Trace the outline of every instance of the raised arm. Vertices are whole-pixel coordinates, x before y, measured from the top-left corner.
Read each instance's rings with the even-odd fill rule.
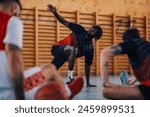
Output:
[[[69,28],[69,22],[62,17],[57,11],[56,7],[54,7],[54,6],[50,4],[46,7],[48,7],[48,11],[54,14],[54,15],[57,19],[58,21],[64,25]]]
[[[109,47],[103,50],[102,49],[101,56],[101,66],[100,64],[101,70],[101,75],[103,86],[107,86],[111,84],[110,83],[108,77],[108,62],[110,57],[115,56],[122,53],[122,50],[120,46],[119,45],[115,45],[110,47]]]

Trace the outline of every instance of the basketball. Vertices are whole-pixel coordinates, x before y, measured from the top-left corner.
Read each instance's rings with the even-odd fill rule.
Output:
[[[68,96],[66,92],[65,88],[64,88],[57,83],[52,82],[52,83],[47,84],[43,86],[36,92],[35,96],[35,100],[64,100],[68,99]]]

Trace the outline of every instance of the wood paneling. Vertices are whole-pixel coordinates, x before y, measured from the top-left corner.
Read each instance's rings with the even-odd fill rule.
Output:
[[[40,10],[36,8],[34,9],[23,9],[21,16],[24,26],[24,38],[23,45],[24,43],[23,53],[23,57],[25,69],[35,66],[46,64],[51,62],[53,58],[51,54],[51,49],[53,44],[58,41],[63,39],[71,33],[69,29],[58,22],[53,15],[45,10]],[[88,30],[91,26],[96,24],[102,26],[104,32],[102,38],[96,42],[92,43],[94,44],[94,48],[95,50],[93,63],[91,67],[91,74],[94,75],[99,75],[100,73],[100,54],[102,50],[103,49],[114,44],[118,44],[118,43],[122,42],[122,35],[125,30],[126,29],[130,27],[131,26],[127,23],[128,21],[129,20],[136,20],[136,22],[135,27],[136,27],[140,30],[141,36],[147,39],[148,41],[150,38],[150,20],[148,16],[144,17],[121,16],[111,15],[103,15],[97,12],[89,13],[83,13],[78,11],[76,12],[71,12],[59,11],[60,13],[64,18],[70,22],[75,22],[80,24],[86,28]],[[111,58],[109,62],[109,73],[112,74],[117,74],[121,72],[119,71],[126,70],[132,74],[132,70],[129,64],[129,63],[128,59],[126,55],[122,55],[114,58]],[[85,65],[85,61],[84,57],[77,59],[75,65],[74,70],[74,74],[80,75],[84,75],[85,73],[84,67]],[[61,74],[67,74],[68,67],[68,63],[66,62],[59,70]],[[127,22],[122,23],[117,33],[116,32],[117,27],[118,29],[119,22],[115,21],[120,19],[124,19],[123,20],[127,21]]]

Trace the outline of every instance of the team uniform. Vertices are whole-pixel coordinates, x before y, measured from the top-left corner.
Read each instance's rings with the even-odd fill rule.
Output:
[[[22,48],[22,37],[23,27],[21,22],[19,18],[12,16],[9,15],[2,12],[0,12],[0,99],[15,99],[15,97],[12,86],[12,82],[10,78],[9,79],[8,70],[8,66],[7,57],[5,51],[5,44],[11,44],[15,45],[20,48]]]
[[[144,97],[144,99],[150,99],[150,43],[142,39],[133,39],[135,40],[128,41],[128,40],[123,42],[119,44],[122,49],[122,54],[127,54],[129,59],[135,75],[137,79],[141,84],[138,86],[137,86],[140,90]]]
[[[11,16],[5,13],[1,12],[0,13],[0,100],[4,99],[5,100],[11,100],[16,99],[15,96],[13,88],[13,84],[9,76],[8,71],[8,65],[7,56],[5,50],[5,44],[12,44],[22,49],[22,43],[23,27],[22,23],[20,19],[14,16]],[[36,67],[34,68],[33,68],[24,72],[25,79],[24,81],[25,95],[26,99],[34,99],[34,96],[36,92],[44,83],[45,79],[41,72],[41,68],[40,67]]]
[[[64,48],[67,46],[72,46],[77,48],[78,50],[78,52],[76,58],[78,58],[84,56],[85,56],[85,63],[89,65],[93,64],[92,63],[93,58],[94,54],[94,53],[93,45],[92,40],[93,39],[88,36],[88,32],[80,25],[72,23],[69,24],[69,29],[73,32],[63,40],[60,41],[54,44],[52,48],[52,52],[51,50],[53,57],[54,55],[54,60],[53,58],[52,62],[56,67],[58,69],[63,65],[65,61],[67,61],[68,58],[67,57],[64,52]]]

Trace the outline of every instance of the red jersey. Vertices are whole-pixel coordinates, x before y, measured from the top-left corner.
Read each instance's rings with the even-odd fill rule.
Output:
[[[75,37],[73,33],[69,34],[66,38],[55,43],[54,46],[64,45],[77,46],[77,42]]]
[[[3,41],[6,34],[6,33],[8,22],[11,17],[11,16],[2,12],[0,12],[0,50],[4,50],[4,46]]]

